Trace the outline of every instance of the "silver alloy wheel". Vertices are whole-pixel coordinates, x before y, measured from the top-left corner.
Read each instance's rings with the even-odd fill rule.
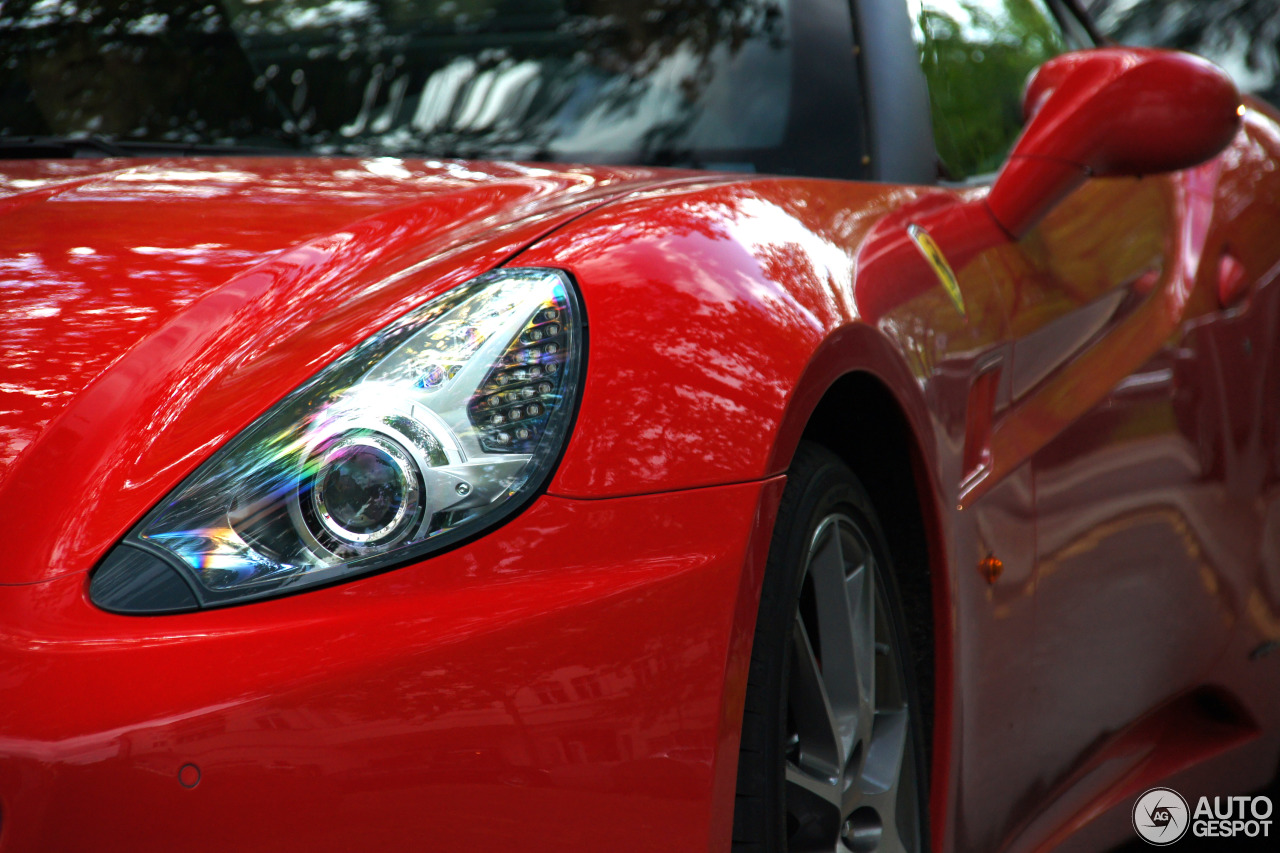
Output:
[[[785,800],[789,851],[855,851],[860,852],[921,850],[919,804],[903,651],[886,600],[875,552],[859,524],[849,516],[839,512],[822,518],[811,540],[790,641],[790,671],[786,695]]]

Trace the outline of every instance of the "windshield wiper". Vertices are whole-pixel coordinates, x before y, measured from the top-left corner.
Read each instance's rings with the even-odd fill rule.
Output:
[[[0,137],[0,159],[61,159],[107,157],[128,157],[262,155],[282,155],[299,153],[297,148],[229,144],[123,140],[91,136],[79,137],[43,136]]]

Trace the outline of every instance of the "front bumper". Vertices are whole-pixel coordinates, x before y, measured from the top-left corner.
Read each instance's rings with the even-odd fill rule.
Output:
[[[206,612],[160,617],[125,617],[102,612],[89,603],[84,572],[0,590],[0,850],[194,851],[211,850],[474,850],[515,845],[524,850],[700,850],[728,848],[738,735],[758,590],[782,480],[588,502],[544,496],[509,524],[465,546],[399,570],[291,597]]]

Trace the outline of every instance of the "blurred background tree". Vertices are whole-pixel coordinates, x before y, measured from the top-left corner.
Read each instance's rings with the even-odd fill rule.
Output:
[[[1258,95],[1273,104],[1280,104],[1280,3],[1275,0],[1084,0],[1084,5],[1104,33],[1125,44],[1173,47],[1201,55],[1217,63],[1230,73],[1242,90]]]

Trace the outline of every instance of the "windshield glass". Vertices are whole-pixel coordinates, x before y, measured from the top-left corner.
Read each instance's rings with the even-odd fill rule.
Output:
[[[333,154],[435,156],[751,168],[762,153],[781,144],[790,118],[792,53],[786,0],[724,0],[718,3],[659,0],[220,0],[0,0],[0,134],[7,136],[92,136],[125,141],[283,146]]]

